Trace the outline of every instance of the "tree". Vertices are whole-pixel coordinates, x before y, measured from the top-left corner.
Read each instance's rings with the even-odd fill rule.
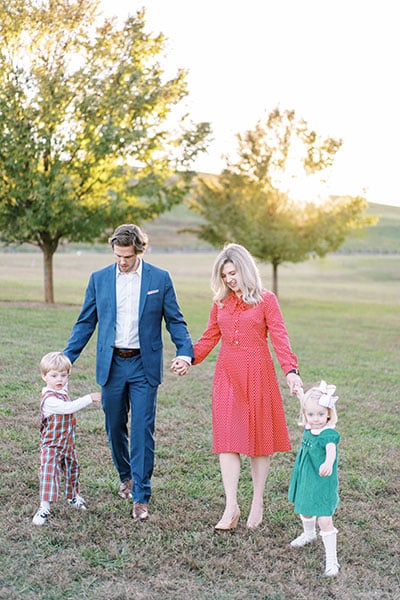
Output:
[[[294,160],[294,146],[300,163],[306,174],[311,175],[330,167],[342,142],[331,138],[323,139],[310,129],[304,120],[296,118],[295,112],[276,109],[269,115],[264,126],[259,121],[254,129],[238,136],[238,158],[236,162],[227,161],[227,166],[220,176],[199,176],[188,201],[189,206],[204,218],[204,223],[192,230],[201,238],[219,248],[227,242],[241,243],[256,257],[273,265],[273,291],[278,294],[278,266],[285,262],[301,262],[313,255],[323,256],[338,249],[352,231],[374,223],[373,218],[361,216],[368,204],[362,197],[331,197],[322,204],[310,202],[300,206],[279,186],[289,162]]]
[[[120,222],[150,220],[182,199],[187,192],[191,177],[190,167],[197,154],[205,150],[210,128],[208,123],[195,124],[177,110],[187,93],[186,73],[180,69],[174,78],[166,79],[159,62],[165,42],[163,35],[146,34],[144,10],[130,17],[120,26],[115,19],[101,19],[98,0],[0,0],[0,240],[6,243],[29,243],[39,247],[44,256],[44,293],[46,302],[54,302],[53,281],[53,257],[61,241],[92,241],[105,238]],[[172,129],[172,114],[178,124]]]

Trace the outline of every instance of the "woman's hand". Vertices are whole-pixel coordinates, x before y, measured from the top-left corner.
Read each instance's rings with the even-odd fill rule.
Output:
[[[287,383],[290,391],[290,395],[296,395],[303,390],[303,383],[301,378],[299,374],[293,373],[288,373],[286,376]]]
[[[185,375],[189,372],[190,364],[184,360],[183,359],[175,358],[172,362],[170,370],[174,373],[181,376]]]

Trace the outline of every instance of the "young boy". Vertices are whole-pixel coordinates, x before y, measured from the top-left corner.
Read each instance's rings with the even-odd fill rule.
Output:
[[[70,360],[61,352],[50,352],[43,357],[40,363],[41,375],[46,384],[43,388],[41,397],[40,458],[39,478],[40,482],[40,505],[32,521],[34,525],[44,525],[50,513],[50,503],[56,501],[58,497],[61,477],[62,472],[65,480],[65,493],[69,504],[76,509],[86,510],[85,500],[79,495],[79,476],[80,468],[75,443],[76,418],[74,413],[94,402],[100,402],[101,394],[97,392],[71,401],[68,394],[68,383],[72,366]]]

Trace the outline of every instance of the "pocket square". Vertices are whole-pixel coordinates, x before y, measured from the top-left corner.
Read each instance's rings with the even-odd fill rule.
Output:
[[[149,290],[147,293],[147,295],[151,295],[157,293],[159,293],[159,289],[154,289],[156,290]]]

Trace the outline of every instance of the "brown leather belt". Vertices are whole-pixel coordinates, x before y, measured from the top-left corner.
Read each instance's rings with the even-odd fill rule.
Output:
[[[114,348],[114,354],[122,358],[130,358],[134,356],[136,356],[140,354],[140,350],[139,348],[135,349],[126,349]]]

